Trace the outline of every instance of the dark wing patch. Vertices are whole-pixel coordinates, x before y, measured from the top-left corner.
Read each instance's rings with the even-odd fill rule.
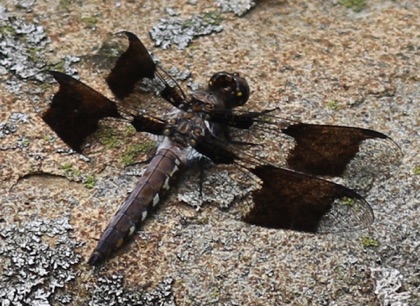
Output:
[[[133,33],[125,31],[124,34],[129,38],[129,47],[119,58],[115,66],[111,71],[106,80],[110,88],[117,98],[122,99],[130,95],[133,91],[136,83],[143,78],[153,79],[156,71],[156,65],[150,55],[143,43]]]
[[[263,181],[262,188],[253,192],[254,207],[244,217],[244,222],[270,228],[279,228],[310,232],[330,232],[360,230],[367,227],[372,223],[374,218],[372,210],[368,203],[357,193],[343,186],[311,176],[272,166],[264,165],[249,170]]]
[[[349,127],[325,125],[317,125],[298,123],[287,127],[281,130],[286,134],[294,138],[296,142],[295,146],[289,153],[287,160],[287,166],[294,170],[314,175],[339,176],[343,174],[347,166],[359,151],[359,146],[363,140],[378,138],[379,139],[387,139],[388,137],[381,133],[371,130],[353,127]]]
[[[186,103],[186,97],[183,91],[173,78],[164,70],[155,64],[151,56],[144,45],[135,34],[125,31],[123,33],[128,37],[129,43],[129,47],[118,59],[114,67],[106,79],[109,87],[116,97],[120,100],[124,102],[126,108],[131,107],[137,108],[143,104],[150,108],[157,108],[161,107],[161,101],[156,101],[157,94],[174,106],[183,109],[188,109],[189,107]],[[156,106],[154,102],[158,102]]]
[[[82,144],[86,137],[95,132],[98,126],[98,121],[106,117],[120,117],[115,103],[85,84],[69,76],[59,72],[52,71],[50,72],[60,85],[59,91],[54,96],[50,107],[43,113],[42,118],[61,139],[75,151],[80,152]]]

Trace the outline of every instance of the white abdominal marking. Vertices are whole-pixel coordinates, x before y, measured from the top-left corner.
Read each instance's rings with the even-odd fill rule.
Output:
[[[159,194],[156,194],[153,199],[153,204],[152,202],[153,207],[157,205],[159,203],[160,199]]]
[[[144,221],[146,218],[148,213],[147,210],[144,210],[142,214],[141,221]]]

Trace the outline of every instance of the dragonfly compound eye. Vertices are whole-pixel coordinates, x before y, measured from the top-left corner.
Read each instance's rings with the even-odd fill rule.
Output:
[[[214,74],[211,78],[209,82],[209,90],[217,94],[224,102],[226,108],[230,109],[235,107],[244,105],[247,101],[249,97],[250,93],[250,89],[248,83],[244,78],[240,77],[239,73],[218,72]]]

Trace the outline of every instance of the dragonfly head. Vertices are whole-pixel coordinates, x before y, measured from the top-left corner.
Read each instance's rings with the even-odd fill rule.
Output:
[[[209,83],[209,90],[217,94],[223,101],[227,110],[235,107],[244,105],[247,101],[250,94],[250,90],[249,86],[247,82],[244,78],[240,77],[239,73],[217,72],[210,78]]]

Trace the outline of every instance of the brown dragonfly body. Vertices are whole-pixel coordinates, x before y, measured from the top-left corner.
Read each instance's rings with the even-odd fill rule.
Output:
[[[373,211],[364,198],[354,190],[316,176],[343,176],[352,161],[359,158],[361,145],[366,141],[376,141],[384,147],[394,147],[388,151],[398,152],[398,148],[387,135],[371,130],[353,127],[308,124],[279,118],[274,115],[277,109],[260,111],[237,111],[237,107],[243,106],[250,96],[250,90],[246,80],[237,73],[218,72],[211,77],[208,88],[186,95],[167,73],[155,64],[141,41],[131,32],[123,32],[129,38],[129,47],[119,58],[106,80],[114,95],[122,102],[129,98],[138,102],[141,111],[135,112],[131,109],[124,109],[124,103],[116,103],[79,81],[59,72],[50,72],[60,84],[60,90],[55,94],[51,106],[43,115],[44,120],[74,151],[81,152],[86,137],[95,132],[101,119],[111,117],[129,121],[138,132],[145,132],[162,136],[163,140],[132,193],[119,209],[103,233],[89,261],[93,266],[101,263],[128,241],[169,190],[179,171],[191,156],[201,155],[216,164],[234,164],[257,177],[261,185],[259,189],[252,192],[254,205],[243,217],[244,222],[271,228],[280,228],[312,232],[348,231],[365,228],[373,222]],[[285,158],[277,164],[268,163],[252,153],[265,145],[241,139],[242,131],[266,131],[274,137],[282,137],[290,142],[289,150],[283,154]],[[140,86],[145,80],[158,92],[157,99],[170,104],[178,110],[160,117],[149,115],[144,111],[145,95]],[[396,154],[387,161],[394,162],[400,157]]]

